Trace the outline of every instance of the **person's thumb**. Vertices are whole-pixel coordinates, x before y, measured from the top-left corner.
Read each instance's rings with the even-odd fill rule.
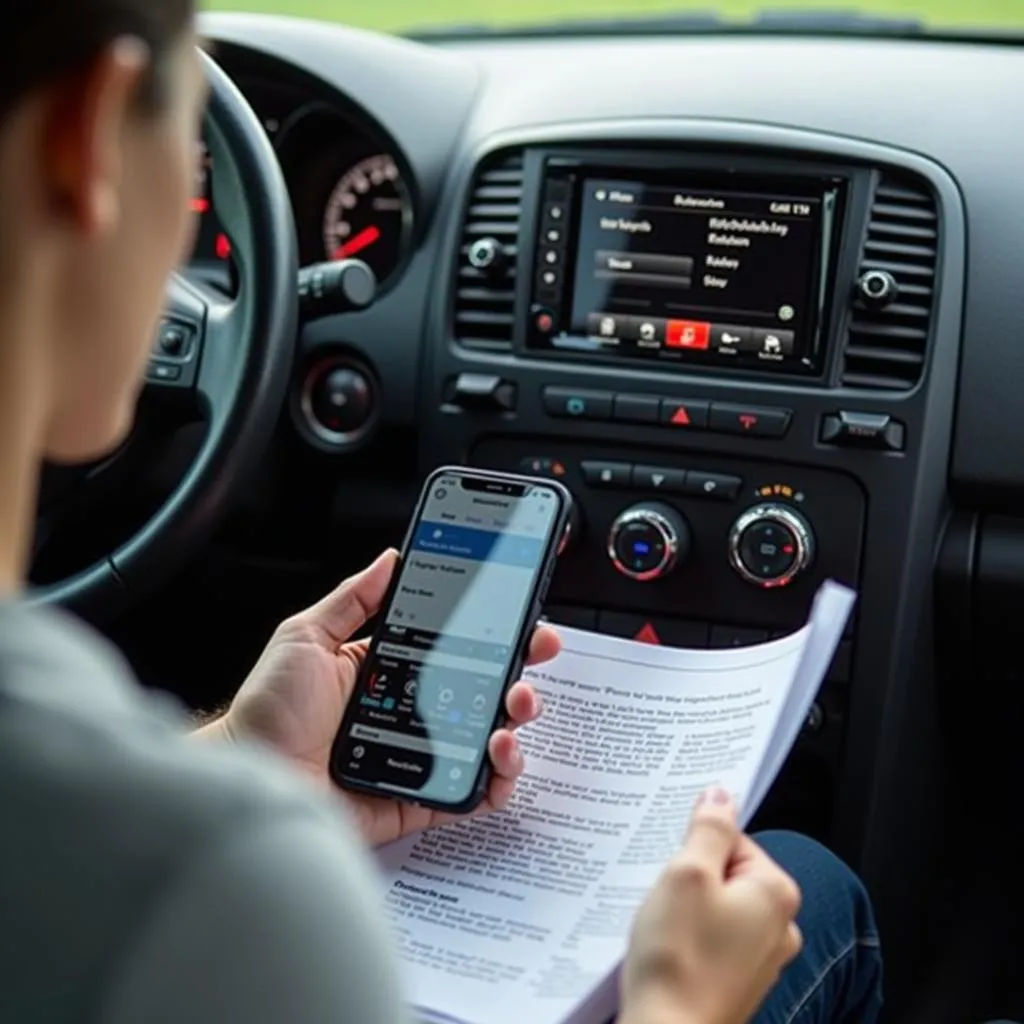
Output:
[[[683,853],[687,859],[699,864],[718,875],[724,874],[740,839],[735,806],[729,793],[719,788],[711,788],[700,797],[692,815]]]
[[[340,644],[346,641],[362,626],[379,611],[395,569],[398,556],[396,551],[389,549],[366,569],[342,582],[335,590],[305,612],[301,616],[324,630]]]

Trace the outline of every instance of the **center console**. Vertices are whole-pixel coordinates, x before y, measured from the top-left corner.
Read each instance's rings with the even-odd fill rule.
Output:
[[[557,622],[654,643],[711,648],[757,643],[802,627],[817,589],[826,578],[844,582],[859,592],[856,614],[767,815],[833,841],[859,812],[873,742],[869,725],[900,682],[897,649],[907,638],[899,608],[918,608],[928,580],[942,494],[927,492],[947,456],[962,288],[962,214],[955,188],[942,170],[914,156],[848,141],[762,127],[675,122],[658,125],[572,126],[496,143],[464,169],[449,251],[451,288],[440,295],[429,335],[419,456],[423,472],[447,460],[555,477],[571,488],[576,504],[572,532],[550,591],[548,616]]]

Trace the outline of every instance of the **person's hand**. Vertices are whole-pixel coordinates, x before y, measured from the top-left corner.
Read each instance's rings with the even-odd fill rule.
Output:
[[[324,785],[330,785],[327,760],[368,648],[368,640],[350,642],[350,637],[378,612],[396,565],[397,554],[390,550],[363,572],[347,580],[319,603],[282,623],[226,714],[207,730],[234,738],[251,737],[269,744]],[[507,693],[508,726],[490,738],[489,752],[494,771],[488,795],[478,811],[485,813],[505,806],[525,765],[513,730],[535,719],[541,711],[541,698],[528,683],[518,682]],[[343,792],[367,841],[377,846],[411,833],[442,824],[451,818],[411,804]],[[532,639],[529,663],[545,662],[556,656],[561,646],[556,632],[540,626]]]
[[[638,914],[622,976],[622,1024],[747,1024],[778,979],[781,971],[799,952],[803,941],[794,919],[800,906],[800,891],[794,882],[748,837],[738,830],[735,810],[727,793],[715,789],[706,794],[693,814],[689,837]]]

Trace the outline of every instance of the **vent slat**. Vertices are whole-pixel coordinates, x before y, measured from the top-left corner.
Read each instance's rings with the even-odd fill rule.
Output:
[[[847,351],[848,356],[867,359],[882,358],[895,364],[901,364],[905,366],[918,367],[923,363],[923,354],[900,349],[869,346],[861,346],[850,344]]]
[[[881,241],[890,238],[918,241],[924,243],[936,243],[936,233],[934,228],[915,225],[888,223],[874,223],[871,229],[871,241]]]
[[[521,152],[500,155],[478,169],[469,199],[459,252],[453,319],[454,337],[467,347],[482,351],[502,352],[511,350],[514,321],[516,266],[518,255],[517,243],[523,202],[523,157]],[[476,242],[491,237],[502,244],[505,269],[497,276],[477,269],[469,263],[469,253]]]
[[[882,391],[904,391],[913,388],[920,380],[925,368],[933,311],[935,278],[939,247],[939,217],[934,197],[923,181],[884,174],[875,190],[868,229],[860,262],[860,274],[883,270],[895,279],[898,291],[894,303],[877,309],[856,300],[852,309],[844,353],[843,386]]]

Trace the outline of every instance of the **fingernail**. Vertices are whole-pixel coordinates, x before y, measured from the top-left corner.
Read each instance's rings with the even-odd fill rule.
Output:
[[[720,787],[711,787],[702,795],[701,802],[709,803],[713,805],[722,806],[728,805],[731,801],[731,797],[729,793]]]

